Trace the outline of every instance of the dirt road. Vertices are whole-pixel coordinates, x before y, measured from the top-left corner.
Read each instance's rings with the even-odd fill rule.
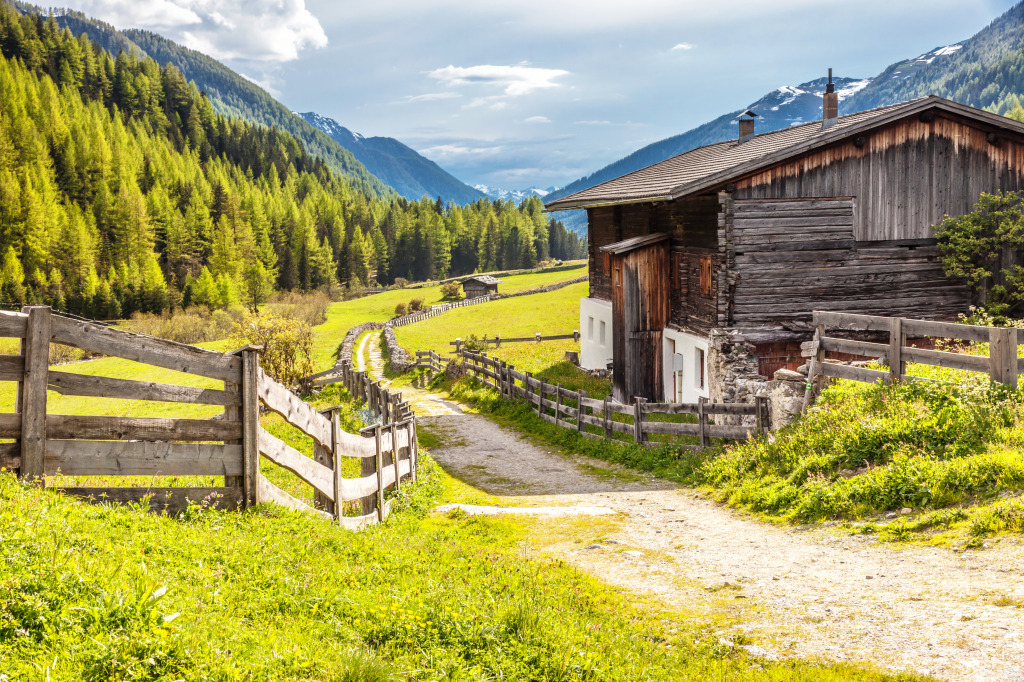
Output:
[[[843,536],[824,529],[811,530],[765,524],[665,482],[584,457],[566,456],[535,444],[437,396],[406,387],[402,394],[413,402],[421,421],[443,444],[430,451],[449,473],[499,497],[499,506],[611,506],[619,515],[581,520],[576,517],[533,520],[535,550],[555,554],[609,583],[657,597],[666,607],[716,625],[723,638],[744,642],[750,652],[765,656],[873,662],[888,669],[930,674],[952,680],[1024,680],[1024,544],[1008,538],[980,551],[957,553],[948,549],[876,543],[872,538]],[[359,353],[369,351],[371,372],[380,377],[383,367],[374,336]]]

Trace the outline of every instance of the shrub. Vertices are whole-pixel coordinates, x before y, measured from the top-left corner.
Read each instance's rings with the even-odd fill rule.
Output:
[[[398,277],[394,281],[394,286],[399,289],[403,289],[408,286],[409,282],[406,278]]]
[[[407,314],[407,305],[403,302],[399,302],[395,307],[394,311],[396,316],[403,316]]]
[[[260,356],[260,364],[269,377],[287,386],[297,385],[301,379],[313,372],[312,352],[313,348],[313,333],[310,325],[300,320],[287,319],[271,314],[256,314],[247,316],[244,322],[237,326],[237,336],[245,343],[263,346]]]
[[[135,332],[183,343],[193,344],[229,338],[234,332],[237,325],[244,319],[245,312],[240,306],[212,311],[204,306],[194,306],[184,310],[177,310],[172,314],[166,312],[160,315],[147,313],[135,313],[130,320],[125,322],[125,326]]]
[[[319,325],[326,321],[326,312],[331,302],[329,295],[323,291],[318,290],[309,293],[291,292],[285,292],[277,294],[270,299],[266,307],[275,314],[281,317],[302,321],[311,326]]]
[[[445,300],[459,300],[461,297],[461,284],[457,281],[451,281],[440,286],[440,292]]]
[[[409,302],[409,306],[408,308],[410,312],[415,312],[419,311],[423,309],[424,302],[424,298],[414,298]]]
[[[475,353],[486,351],[488,348],[488,343],[484,340],[479,338],[475,333],[471,333],[462,341],[462,348],[468,351]]]

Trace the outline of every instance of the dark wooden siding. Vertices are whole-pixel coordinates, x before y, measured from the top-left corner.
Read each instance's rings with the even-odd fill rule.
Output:
[[[735,199],[830,197],[857,197],[853,236],[862,241],[920,239],[934,236],[932,226],[946,215],[961,215],[970,211],[982,192],[1024,188],[1024,145],[1003,135],[988,139],[994,132],[972,122],[940,114],[928,121],[910,118],[801,158],[761,171],[735,183]]]
[[[667,243],[663,242],[611,257],[612,280],[613,338],[613,390],[615,399],[621,402],[631,402],[637,396],[653,401],[661,401],[663,394],[662,337],[669,320],[669,261]]]
[[[812,198],[797,200],[733,200],[731,235],[733,254],[730,325],[738,326],[785,325],[808,328],[812,310],[836,310],[867,314],[893,315],[931,319],[952,319],[970,304],[967,287],[943,274],[934,240],[919,240],[860,242],[854,239],[856,203],[853,199]]]
[[[686,198],[672,203],[626,205],[615,207],[588,208],[590,293],[592,297],[610,301],[612,296],[610,274],[606,272],[600,247],[630,238],[655,233],[672,234],[673,249],[680,252],[692,247],[715,249],[718,245],[718,221],[719,203],[716,194]],[[679,320],[674,319],[678,324],[686,316],[678,300],[673,300],[673,312],[678,310]]]

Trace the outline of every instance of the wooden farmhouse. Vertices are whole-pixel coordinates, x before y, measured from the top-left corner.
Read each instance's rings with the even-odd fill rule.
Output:
[[[800,342],[810,339],[812,309],[947,320],[968,308],[971,294],[963,283],[944,276],[932,227],[947,216],[970,212],[982,192],[1021,189],[1024,184],[1024,124],[933,96],[839,118],[838,98],[830,84],[823,103],[824,120],[757,135],[749,111],[739,122],[737,139],[705,146],[547,204],[549,210],[585,208],[588,212],[590,296],[581,300],[581,365],[594,370],[612,364],[615,400],[628,401],[637,396],[653,401],[691,402],[714,393],[709,385],[709,340],[721,330],[742,336],[755,346],[758,372],[768,378],[779,368],[801,365]]]
[[[476,275],[462,281],[462,285],[465,296],[468,299],[484,296],[498,292],[498,286],[501,282],[501,280],[489,275]]]

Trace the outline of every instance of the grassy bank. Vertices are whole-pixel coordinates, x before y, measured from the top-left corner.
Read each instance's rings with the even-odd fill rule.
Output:
[[[18,483],[9,474],[0,474],[0,523],[5,559],[0,565],[0,676],[13,680],[325,680],[364,682],[391,680],[515,680],[898,679],[851,667],[754,661],[707,630],[690,628],[669,614],[658,615],[562,563],[530,555],[516,522],[458,516],[423,516],[438,490],[441,475],[425,458],[424,484],[412,487],[397,516],[384,525],[357,534],[341,530],[330,522],[269,506],[242,514],[194,508],[179,518],[152,515],[133,508],[92,506]]]

